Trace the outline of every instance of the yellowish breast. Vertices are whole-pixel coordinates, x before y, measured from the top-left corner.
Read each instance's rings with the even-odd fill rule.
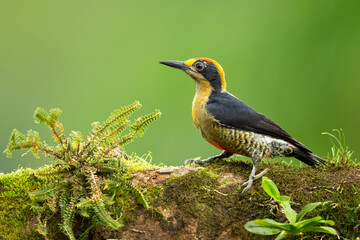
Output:
[[[209,83],[204,81],[204,82],[196,84],[196,93],[193,100],[192,107],[192,114],[193,122],[196,128],[201,131],[201,129],[205,126],[203,126],[207,119],[210,117],[206,109],[206,103],[208,102],[212,89]]]

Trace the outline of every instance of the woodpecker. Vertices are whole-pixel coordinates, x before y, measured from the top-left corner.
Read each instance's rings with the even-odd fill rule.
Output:
[[[255,180],[263,176],[270,169],[266,169],[260,173],[256,174],[257,167],[263,158],[270,158],[278,156],[285,157],[294,157],[308,165],[315,166],[325,163],[325,160],[313,154],[311,150],[288,134],[285,130],[273,121],[264,115],[256,111],[248,105],[228,92],[226,90],[225,74],[221,66],[214,60],[207,58],[193,58],[186,61],[160,61],[160,63],[183,71],[191,77],[196,82],[196,92],[192,104],[192,116],[194,125],[200,132],[205,140],[217,148],[224,151],[219,155],[202,160],[196,160],[192,159],[186,160],[184,164],[192,163],[200,164],[211,163],[217,160],[230,157],[235,154],[246,156],[251,158],[253,162],[253,166],[248,181],[242,185],[243,189],[242,194],[248,190]]]

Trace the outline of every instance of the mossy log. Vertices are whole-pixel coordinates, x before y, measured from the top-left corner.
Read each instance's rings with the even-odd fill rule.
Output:
[[[123,203],[123,213],[124,227],[115,231],[97,225],[88,232],[87,240],[102,239],[274,239],[273,235],[268,238],[254,235],[245,230],[244,223],[259,218],[271,218],[280,222],[286,222],[284,214],[263,190],[259,180],[241,197],[240,185],[246,180],[252,165],[237,161],[223,161],[202,167],[177,167],[161,168],[154,166],[145,170],[132,172],[132,182],[145,190],[144,193],[152,209],[147,210],[135,201]],[[266,175],[276,183],[282,195],[290,196],[293,208],[298,210],[305,205],[312,202],[326,202],[306,217],[321,216],[325,219],[335,220],[335,228],[341,238],[356,239],[360,236],[360,169],[359,165],[336,170],[325,167],[316,169],[290,166],[282,163],[263,163],[259,170],[271,167],[271,171]],[[28,193],[34,190],[41,184],[32,173],[31,169],[19,169],[14,173],[0,175],[0,239],[45,239],[43,233],[37,227],[37,216],[32,212]],[[53,213],[48,216],[49,231],[46,238],[51,239],[68,239],[58,229],[60,217]],[[91,225],[86,219],[76,218],[74,227],[80,234]],[[303,239],[338,239],[337,236],[325,236],[320,233],[303,235]]]

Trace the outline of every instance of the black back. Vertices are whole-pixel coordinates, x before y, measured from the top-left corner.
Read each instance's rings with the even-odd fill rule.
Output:
[[[273,121],[265,116],[259,113],[252,108],[248,105],[232,95],[231,93],[225,92],[213,91],[209,98],[206,108],[219,122],[227,126],[237,129],[245,131],[250,131],[256,133],[265,135],[284,140],[305,151],[306,152],[311,152],[307,147],[298,141],[293,138],[281,127]]]

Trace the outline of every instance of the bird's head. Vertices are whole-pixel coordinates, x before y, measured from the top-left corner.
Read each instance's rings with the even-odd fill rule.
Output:
[[[160,61],[160,63],[168,66],[182,70],[185,72],[195,81],[198,86],[211,86],[213,90],[220,91],[226,91],[226,84],[225,79],[224,72],[221,66],[214,60],[207,58],[193,58],[183,62],[181,61]]]

